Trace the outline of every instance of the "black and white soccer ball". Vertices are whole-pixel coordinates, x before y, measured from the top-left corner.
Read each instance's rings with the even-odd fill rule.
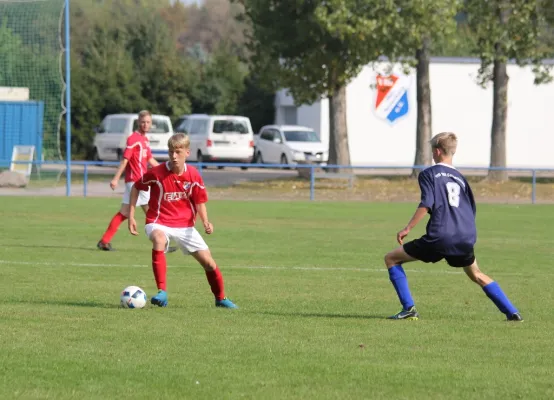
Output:
[[[147,302],[147,298],[146,294],[144,290],[137,286],[127,286],[121,293],[120,302],[122,307],[127,308],[135,309],[136,308],[144,308]]]

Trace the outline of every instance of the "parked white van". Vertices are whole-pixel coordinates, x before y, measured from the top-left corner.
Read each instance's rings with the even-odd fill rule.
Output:
[[[184,115],[175,122],[175,132],[183,132],[189,134],[191,145],[191,153],[189,159],[190,161],[205,162],[219,162],[226,163],[230,162],[245,163],[251,163],[254,153],[254,137],[253,132],[249,118],[244,116],[222,115],[190,114],[192,115]],[[240,167],[244,170],[248,167]]]
[[[138,130],[138,114],[112,114],[106,116],[100,125],[95,129],[96,133],[94,140],[94,148],[93,159],[97,161],[120,161],[126,146],[127,137],[131,135],[134,131]],[[152,150],[152,154],[155,159],[162,160],[168,160],[168,148],[167,143],[173,132],[172,124],[170,118],[164,115],[152,115],[152,126],[147,135]]]

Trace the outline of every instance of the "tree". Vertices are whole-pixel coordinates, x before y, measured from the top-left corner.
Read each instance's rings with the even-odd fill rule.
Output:
[[[249,48],[253,55],[251,60],[254,70],[264,77],[268,87],[289,89],[297,104],[312,103],[323,97],[328,97],[330,106],[329,164],[350,165],[350,159],[346,121],[346,86],[360,72],[361,68],[384,53],[382,45],[390,25],[394,23],[397,10],[392,2],[345,0],[331,0],[324,2],[314,2],[287,0],[277,2],[270,0],[240,0],[245,8],[244,16],[251,26],[252,32],[248,37]]]
[[[187,7],[188,16],[186,29],[181,34],[179,39],[181,46],[187,49],[199,44],[204,49],[210,53],[215,52],[223,45],[229,48],[231,52],[242,57],[246,56],[244,43],[245,39],[244,34],[248,27],[236,18],[243,10],[241,5],[237,3],[233,3],[229,0],[205,0],[200,7],[194,5]]]
[[[508,84],[507,63],[511,60],[515,61],[519,66],[532,65],[535,76],[534,84],[540,84],[551,80],[550,73],[551,66],[542,64],[542,60],[546,59],[551,53],[551,49],[543,43],[542,34],[546,25],[544,9],[548,9],[549,3],[544,0],[495,0],[491,1],[473,0],[467,0],[465,6],[468,18],[468,24],[474,33],[477,40],[477,47],[476,52],[481,59],[481,66],[479,70],[479,83],[483,86],[492,81],[493,85],[493,117],[491,131],[491,152],[490,167],[506,167],[507,163],[506,150],[506,132],[508,100]],[[490,170],[488,175],[491,180],[502,181],[509,179],[507,171],[496,170]]]
[[[203,61],[198,63],[197,69],[200,73],[200,78],[194,92],[193,107],[196,112],[211,114],[234,114],[237,110],[239,101],[245,88],[244,82],[247,75],[246,66],[239,61],[238,57],[231,54],[230,50],[222,45]]]
[[[414,165],[418,166],[431,164],[432,158],[429,144],[432,134],[432,111],[429,66],[430,68],[430,57],[433,50],[444,47],[446,43],[453,42],[456,25],[455,17],[460,5],[458,0],[436,0],[432,2],[425,0],[401,0],[396,2],[399,11],[395,15],[398,19],[393,27],[398,28],[392,30],[387,40],[392,42],[386,46],[393,61],[397,54],[403,56],[410,54],[415,56],[404,58],[404,62],[411,66],[415,66],[416,72],[417,100],[416,149]],[[414,169],[411,176],[417,176],[419,169]]]

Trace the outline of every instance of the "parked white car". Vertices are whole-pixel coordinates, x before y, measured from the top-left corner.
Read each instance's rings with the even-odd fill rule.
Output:
[[[255,161],[259,163],[284,164],[295,164],[299,162],[307,162],[321,164],[327,164],[328,160],[328,147],[322,143],[318,134],[312,129],[307,127],[292,125],[268,125],[263,127],[255,139]]]
[[[203,162],[242,163],[251,163],[254,153],[254,136],[249,117],[230,115],[218,115],[192,114],[181,116],[175,123],[175,131],[187,133],[190,139],[190,144],[191,153],[189,159],[191,161]],[[248,167],[240,167],[244,170]]]
[[[94,147],[93,159],[97,161],[120,161],[126,146],[127,137],[131,135],[134,131],[138,130],[138,114],[112,114],[106,116],[101,123],[95,130]],[[173,129],[171,121],[169,117],[164,115],[152,115],[152,126],[147,136],[149,140],[153,158],[160,160],[167,160],[169,156],[167,143],[169,138],[173,135]]]

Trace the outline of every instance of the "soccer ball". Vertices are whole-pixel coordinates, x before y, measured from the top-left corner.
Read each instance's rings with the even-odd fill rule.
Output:
[[[121,306],[125,308],[132,308],[130,309],[138,308],[142,308],[146,305],[147,301],[147,297],[145,292],[140,287],[136,286],[128,286],[122,291],[120,299]]]

